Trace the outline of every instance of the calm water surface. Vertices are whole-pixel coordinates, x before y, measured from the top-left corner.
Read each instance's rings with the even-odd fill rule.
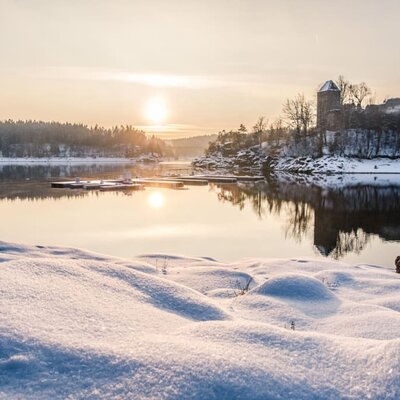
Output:
[[[73,246],[124,257],[147,253],[165,253],[212,257],[222,261],[231,261],[246,257],[331,257],[353,263],[371,263],[392,266],[396,256],[400,254],[400,185],[384,176],[377,176],[373,183],[363,184],[356,181],[348,185],[334,183],[329,186],[295,176],[285,176],[278,179],[270,177],[263,184],[190,186],[185,190],[149,188],[143,191],[126,193],[116,192],[93,192],[65,189],[50,189],[49,182],[54,179],[76,177],[98,178],[117,177],[129,170],[132,175],[152,175],[166,172],[177,167],[169,165],[141,168],[106,165],[93,166],[68,166],[46,167],[0,166],[0,240],[33,244]]]

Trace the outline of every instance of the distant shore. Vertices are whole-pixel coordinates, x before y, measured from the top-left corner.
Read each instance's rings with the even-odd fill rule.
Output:
[[[50,158],[45,157],[41,158],[35,157],[23,158],[25,157],[17,158],[11,157],[13,158],[2,157],[0,160],[0,165],[50,165],[59,164],[63,165],[70,164],[133,164],[143,162],[158,162],[158,160],[156,159],[141,157],[135,158],[101,157],[48,157]]]

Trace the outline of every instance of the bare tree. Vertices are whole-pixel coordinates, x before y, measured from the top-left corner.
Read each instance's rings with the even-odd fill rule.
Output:
[[[269,137],[272,139],[281,139],[285,131],[283,120],[280,118],[279,118],[270,124],[270,128],[269,129],[270,133]]]
[[[351,84],[349,88],[349,92],[352,99],[358,108],[361,108],[362,106],[363,101],[365,100],[367,96],[371,95],[371,90],[364,81],[359,84]]]
[[[314,120],[314,112],[312,103],[310,101],[306,101],[302,95],[302,100],[300,109],[301,111],[301,119],[303,128],[303,132],[305,136],[308,134],[308,131],[310,127]]]
[[[337,80],[337,85],[341,92],[341,103],[342,105],[349,102],[350,100],[350,88],[351,84],[350,83],[343,75],[339,75],[338,79]]]
[[[266,118],[264,116],[260,116],[262,117],[259,117],[256,123],[253,127],[254,132],[263,132],[266,128],[268,121],[264,119]]]
[[[283,112],[289,126],[293,129],[295,129],[297,134],[300,135],[301,131],[301,127],[300,108],[298,102],[294,100],[287,99],[286,102],[283,107]]]
[[[283,107],[283,112],[290,127],[296,130],[296,132],[299,136],[302,132],[305,137],[306,136],[310,127],[314,120],[314,112],[312,102],[306,100],[303,94],[299,94],[293,99],[288,99]]]
[[[253,130],[257,137],[260,148],[261,148],[262,139],[262,135],[263,133],[266,129],[268,124],[268,120],[266,120],[264,116],[260,116],[262,117],[259,117],[256,123],[253,127]]]

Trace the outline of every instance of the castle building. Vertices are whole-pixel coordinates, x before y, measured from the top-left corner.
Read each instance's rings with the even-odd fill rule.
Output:
[[[391,98],[386,100],[383,104],[377,104],[367,105],[365,109],[366,112],[369,113],[378,112],[386,114],[399,114],[400,112],[400,98]]]
[[[341,126],[341,117],[342,113],[341,100],[341,92],[337,85],[331,80],[327,80],[324,84],[320,89],[317,94],[317,128],[324,132],[328,130],[332,131],[339,130]]]

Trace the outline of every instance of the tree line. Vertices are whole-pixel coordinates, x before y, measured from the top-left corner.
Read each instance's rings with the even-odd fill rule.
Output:
[[[132,157],[146,153],[154,153],[160,155],[169,155],[171,151],[170,147],[162,140],[154,136],[149,137],[142,131],[137,129],[130,125],[106,128],[96,125],[92,127],[82,124],[37,121],[33,120],[19,121],[8,120],[0,122],[0,154],[4,157],[37,157],[60,156],[107,156]]]

